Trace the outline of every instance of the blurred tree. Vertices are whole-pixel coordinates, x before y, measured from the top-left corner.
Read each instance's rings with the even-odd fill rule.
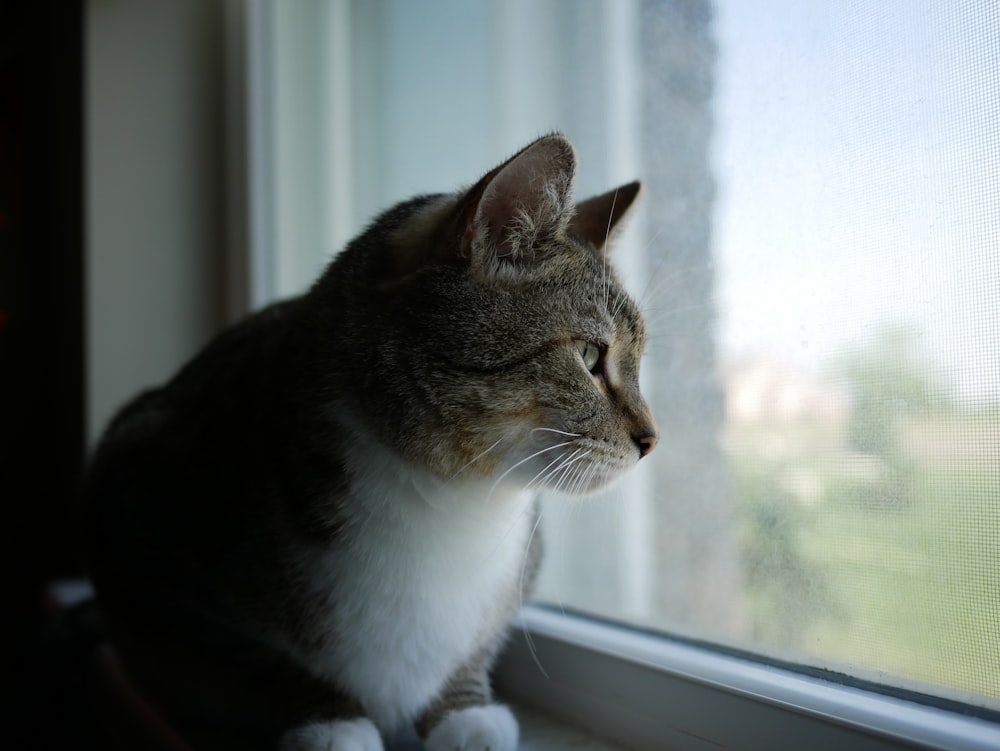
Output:
[[[777,467],[755,464],[751,466],[735,467],[735,481],[739,502],[740,550],[745,579],[746,595],[749,602],[751,635],[754,639],[786,649],[805,646],[800,643],[814,622],[840,611],[829,584],[829,570],[811,560],[803,548],[807,512],[780,483],[780,472]]]
[[[921,347],[921,334],[916,328],[905,326],[888,326],[879,330],[867,344],[844,353],[837,358],[834,365],[834,377],[849,387],[853,398],[853,412],[849,425],[849,441],[853,449],[878,456],[892,465],[900,459],[898,441],[899,421],[905,418],[944,410],[950,406],[949,389],[943,373],[928,360]]]

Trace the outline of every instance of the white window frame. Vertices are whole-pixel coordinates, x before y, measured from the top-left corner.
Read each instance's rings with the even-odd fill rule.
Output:
[[[819,673],[810,675],[712,648],[618,626],[529,604],[514,625],[511,640],[495,674],[497,688],[505,697],[599,736],[641,751],[726,749],[866,750],[879,751],[904,748],[977,751],[1000,748],[1000,725],[994,721],[823,678]]]
[[[1000,718],[986,711],[937,706],[828,679],[817,671],[808,674],[726,651],[527,604],[514,624],[511,639],[494,675],[498,691],[506,699],[634,749],[677,750],[734,749],[882,750],[908,748],[972,751],[1000,749]],[[232,317],[272,300],[276,293],[275,265],[267,250],[276,240],[269,212],[253,209],[274,203],[275,166],[267,142],[274,124],[275,94],[269,72],[274,30],[267,27],[270,10],[268,0],[226,0],[230,163],[229,200]],[[333,185],[333,198],[344,191]]]

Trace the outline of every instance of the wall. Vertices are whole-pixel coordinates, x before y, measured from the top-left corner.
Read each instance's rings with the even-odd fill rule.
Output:
[[[225,317],[224,90],[223,0],[88,0],[85,33],[85,127],[87,253],[86,286],[88,436],[93,441],[118,405],[138,391],[163,381],[221,327]]]

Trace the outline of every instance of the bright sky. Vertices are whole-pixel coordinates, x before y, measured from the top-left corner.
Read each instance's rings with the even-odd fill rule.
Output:
[[[1000,6],[975,0],[897,0],[832,3],[822,0],[718,0],[716,34],[719,46],[717,133],[714,167],[719,181],[715,233],[720,302],[720,338],[727,357],[769,352],[811,369],[820,369],[833,353],[860,343],[885,324],[910,324],[921,332],[925,352],[950,371],[960,396],[1000,399],[1000,121]]]

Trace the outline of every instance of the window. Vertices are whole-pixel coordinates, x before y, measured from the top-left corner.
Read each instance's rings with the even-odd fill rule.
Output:
[[[646,186],[643,211],[620,242],[618,262],[647,311],[652,337],[643,383],[663,430],[660,448],[606,499],[546,499],[544,521],[549,553],[537,601],[551,607],[525,616],[543,641],[600,627],[555,613],[573,612],[642,628],[625,650],[641,663],[649,643],[695,639],[762,659],[745,695],[761,692],[771,664],[821,671],[995,720],[1000,708],[1000,187],[1000,10],[990,3],[645,0],[569,2],[329,2],[249,5],[250,54],[259,86],[249,91],[260,190],[270,191],[252,236],[259,252],[257,300],[298,291],[378,209],[418,192],[453,189],[545,130],[563,130],[579,147],[581,197],[639,176]],[[890,716],[923,710],[882,698]],[[999,742],[984,723],[970,737]]]

